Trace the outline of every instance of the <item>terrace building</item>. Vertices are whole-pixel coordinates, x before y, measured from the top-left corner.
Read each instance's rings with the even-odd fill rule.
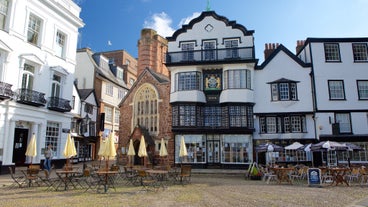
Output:
[[[59,1],[53,0],[46,1],[42,0],[32,1],[1,0],[0,5],[0,138],[0,163],[1,171],[7,171],[8,166],[23,165],[31,162],[39,164],[44,157],[42,151],[48,144],[52,144],[55,153],[54,157],[55,161],[65,159],[62,153],[73,116],[71,104],[76,60],[76,50],[78,34],[78,29],[85,25],[79,17],[81,8],[70,0]],[[37,156],[33,158],[25,156],[26,147],[33,133],[37,139]]]

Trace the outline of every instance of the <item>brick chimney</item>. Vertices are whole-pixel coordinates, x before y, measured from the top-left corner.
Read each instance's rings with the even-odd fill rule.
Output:
[[[305,43],[305,40],[297,40],[296,50],[296,54],[298,54],[301,50]]]
[[[265,46],[264,55],[265,61],[272,53],[280,44],[278,43],[266,43]]]

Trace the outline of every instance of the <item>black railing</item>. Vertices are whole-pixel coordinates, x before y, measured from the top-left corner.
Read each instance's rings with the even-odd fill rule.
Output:
[[[11,98],[14,94],[14,93],[11,89],[12,85],[7,83],[3,82],[0,81],[0,99],[2,100]]]
[[[173,52],[169,52],[166,57],[166,64],[185,63],[205,62],[232,61],[239,61],[254,60],[255,57],[254,52],[254,47],[244,47],[242,48],[217,49],[207,50],[197,50],[187,51]]]
[[[18,89],[17,94],[17,99],[16,97],[17,102],[35,106],[44,106],[46,103],[46,99],[44,98],[45,94],[43,93],[27,89]]]
[[[57,97],[50,97],[49,100],[48,105],[48,109],[60,112],[67,112],[71,111],[72,107],[70,105],[70,101],[68,100]]]

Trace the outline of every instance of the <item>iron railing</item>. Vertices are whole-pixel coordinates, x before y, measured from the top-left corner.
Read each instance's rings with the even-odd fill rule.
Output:
[[[254,52],[254,47],[244,47],[242,48],[217,49],[205,50],[195,50],[187,51],[171,52],[167,53],[166,60],[166,64],[185,63],[211,62],[216,62],[223,61],[227,62],[238,61],[254,60],[255,55]]]
[[[14,97],[14,93],[11,89],[12,85],[8,83],[2,82],[0,80],[0,99],[8,99],[12,97],[13,95]]]
[[[45,94],[43,93],[27,89],[18,89],[16,97],[17,102],[35,106],[45,106],[46,102],[46,99],[44,98]]]
[[[62,98],[56,97],[50,97],[49,99],[48,106],[47,104],[48,109],[61,112],[67,112],[71,111],[72,107],[70,105],[70,101]]]

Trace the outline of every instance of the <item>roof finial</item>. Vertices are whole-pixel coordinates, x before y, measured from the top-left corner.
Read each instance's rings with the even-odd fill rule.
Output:
[[[206,11],[210,11],[211,10],[210,5],[210,0],[207,0],[207,4]]]

